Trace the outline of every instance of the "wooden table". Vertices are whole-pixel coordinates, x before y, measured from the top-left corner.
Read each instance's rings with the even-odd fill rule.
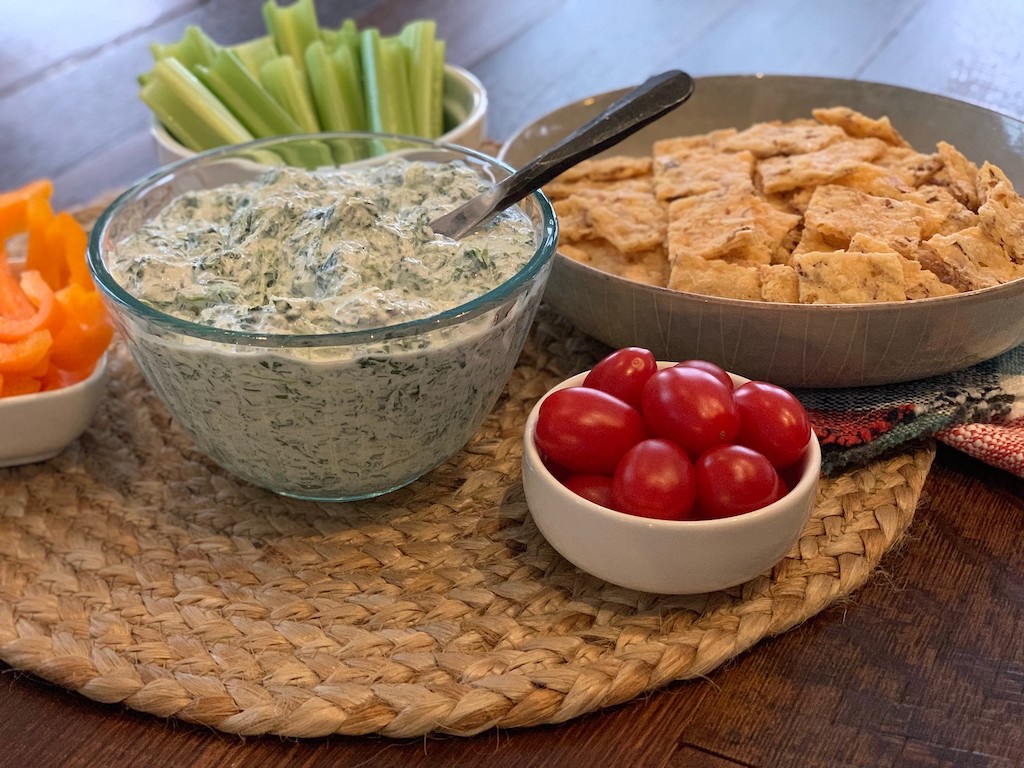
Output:
[[[852,598],[777,639],[764,642],[701,682],[679,684],[632,703],[555,727],[488,733],[468,739],[438,737],[399,742],[375,738],[331,738],[297,742],[272,738],[240,739],[99,704],[5,668],[0,711],[0,764],[13,766],[336,765],[557,766],[970,766],[1002,768],[1024,764],[1024,482],[941,447],[908,540],[885,558],[881,572]],[[321,20],[335,24],[347,15],[392,32],[411,17],[434,16],[448,44],[448,59],[477,73],[488,87],[491,101],[489,133],[498,140],[546,110],[595,92],[633,84],[660,70],[678,66],[696,76],[758,72],[846,77],[901,85],[943,94],[1024,118],[1024,5],[1017,0],[724,0],[714,3],[661,0],[462,0],[352,0],[344,3],[319,0]],[[175,40],[188,23],[198,23],[220,42],[233,42],[262,33],[258,0],[91,0],[4,0],[0,13],[0,185],[6,189],[42,175],[55,179],[58,206],[83,205],[142,176],[156,166],[147,111],[138,99],[135,76],[149,67],[148,43]]]

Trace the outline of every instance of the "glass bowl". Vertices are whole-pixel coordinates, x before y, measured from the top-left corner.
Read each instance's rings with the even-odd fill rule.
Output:
[[[258,178],[272,166],[283,165],[282,157],[306,159],[325,149],[335,158],[326,168],[372,164],[394,157],[430,163],[454,161],[472,169],[484,185],[506,177],[512,170],[495,159],[467,148],[405,137],[365,133],[345,133],[268,139],[206,152],[162,168],[117,198],[99,217],[88,245],[89,268],[126,343],[146,378],[177,423],[191,435],[199,449],[224,468],[249,482],[287,496],[322,501],[343,501],[378,496],[414,481],[460,450],[493,407],[514,366],[543,293],[558,235],[553,210],[543,194],[532,195],[518,206],[532,225],[532,253],[511,277],[464,302],[422,318],[376,327],[325,333],[265,333],[218,328],[173,316],[139,300],[114,279],[110,269],[113,248],[180,194]],[[498,245],[486,227],[482,245]]]

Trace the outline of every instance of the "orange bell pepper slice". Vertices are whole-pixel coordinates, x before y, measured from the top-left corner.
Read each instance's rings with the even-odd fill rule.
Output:
[[[53,292],[38,271],[27,271],[22,273],[20,283],[21,290],[35,306],[35,311],[31,316],[24,318],[10,319],[0,316],[0,342],[8,342],[17,340],[42,327],[50,321],[54,310],[55,301]]]
[[[31,372],[47,358],[53,343],[53,339],[49,330],[41,329],[32,332],[23,338],[12,342],[0,342],[0,374],[21,374]]]
[[[0,241],[5,241],[16,233],[27,231],[27,204],[29,199],[38,198],[49,200],[52,194],[52,182],[47,179],[39,179],[28,183],[19,188],[0,193]]]

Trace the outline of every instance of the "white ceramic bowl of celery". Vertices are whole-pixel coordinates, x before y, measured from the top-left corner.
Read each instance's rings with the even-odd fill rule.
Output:
[[[437,141],[479,150],[486,136],[486,125],[488,98],[485,87],[477,77],[465,69],[446,63],[445,68],[444,112],[445,132]],[[178,142],[159,121],[154,119],[150,129],[155,145],[158,162],[163,165],[189,157],[197,153]]]

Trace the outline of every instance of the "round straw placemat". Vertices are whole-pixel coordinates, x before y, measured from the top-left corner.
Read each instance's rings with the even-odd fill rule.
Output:
[[[56,458],[44,463],[0,470],[0,660],[93,699],[236,733],[313,737],[337,733],[412,737],[434,732],[468,736],[489,729],[556,723],[626,701],[676,681],[700,678],[764,638],[787,631],[863,585],[911,523],[935,449],[922,445],[822,481],[814,513],[796,546],[772,571],[732,590],[694,596],[657,596],[616,587],[579,571],[550,548],[531,520],[520,482],[522,431],[529,409],[551,385],[592,365],[607,350],[543,308],[502,398],[465,450],[422,479],[380,499],[350,504],[317,504],[286,499],[238,481],[198,452],[149,388],[120,340],[112,346],[106,396],[89,431]]]
[[[543,310],[502,399],[464,451],[420,481],[376,501],[334,505],[291,501],[240,482],[198,453],[165,412],[119,341],[112,348],[107,395],[91,429],[65,452],[45,463],[0,471],[0,660],[91,698],[236,733],[309,737],[337,733],[408,737],[434,732],[467,735],[485,730],[561,722],[680,680],[701,677],[764,638],[790,629],[861,586],[911,522],[933,454],[926,446],[823,481],[814,515],[790,555],[771,572],[732,590],[697,596],[662,596],[621,589],[580,572],[551,549],[532,523],[519,480],[522,430],[528,410],[551,384],[593,363],[599,349]]]

